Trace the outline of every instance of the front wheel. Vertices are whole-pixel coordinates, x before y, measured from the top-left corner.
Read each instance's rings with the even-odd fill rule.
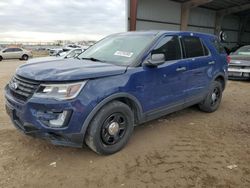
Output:
[[[1,55],[0,57],[0,61],[4,60],[3,59]]]
[[[29,56],[25,54],[24,54],[21,59],[26,61],[27,60],[29,59]]]
[[[214,81],[211,86],[207,95],[203,102],[202,101],[199,105],[200,110],[204,111],[205,112],[212,112],[216,111],[219,107],[222,97],[222,93],[223,89],[222,88],[222,84],[220,82],[216,81]]]
[[[109,103],[100,109],[95,116],[89,126],[86,137],[85,141],[88,146],[94,151],[99,154],[105,154],[103,155],[112,154],[119,151],[125,146],[129,139],[133,131],[134,127],[134,118],[132,110],[125,104],[119,101],[114,101]]]

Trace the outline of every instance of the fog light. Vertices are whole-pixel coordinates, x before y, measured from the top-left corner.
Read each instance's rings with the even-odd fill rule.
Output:
[[[49,126],[53,128],[59,128],[63,126],[65,122],[68,117],[68,111],[64,111],[61,113],[59,113],[57,119],[50,120],[49,122]]]

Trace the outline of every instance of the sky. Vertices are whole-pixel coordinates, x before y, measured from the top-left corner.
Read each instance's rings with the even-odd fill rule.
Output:
[[[98,40],[110,34],[120,32],[126,31],[126,0],[0,0],[0,41],[21,42],[48,42],[56,40],[71,40],[75,41],[80,40]]]

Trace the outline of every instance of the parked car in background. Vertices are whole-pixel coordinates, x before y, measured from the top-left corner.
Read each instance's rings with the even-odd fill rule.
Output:
[[[74,59],[62,59],[51,62],[34,63],[21,65],[5,89],[6,110],[16,128],[28,135],[45,138],[58,145],[81,147],[86,143],[92,150],[100,154],[112,154],[122,149],[128,141],[133,131],[134,126],[190,106],[197,104],[202,111],[209,112],[215,112],[219,107],[226,84],[228,63],[226,54],[217,37],[213,35],[189,32],[151,31],[145,32],[131,32],[112,35],[98,42]],[[150,142],[150,138],[143,142]]]
[[[0,61],[6,59],[13,59],[28,60],[31,56],[32,58],[32,52],[24,49],[23,48],[19,48],[15,47],[16,48],[6,48],[0,51]]]
[[[84,46],[72,44],[68,44],[70,45],[67,45],[62,48],[63,52],[66,52],[73,49],[80,48],[85,50],[90,46]]]
[[[55,56],[61,52],[63,52],[63,49],[61,48],[52,48],[54,49],[49,49],[49,55],[51,56]]]
[[[52,56],[58,56],[59,54],[64,52],[64,54],[69,51],[73,49],[80,49],[78,48],[86,50],[88,47],[88,46],[73,45],[73,44],[71,45],[67,45],[61,48],[59,48],[49,49],[49,55]]]
[[[27,63],[33,63],[46,62],[58,60],[62,59],[66,59],[73,58],[77,56],[83,52],[84,50],[85,49],[77,48],[75,49],[73,49],[69,51],[65,52],[64,51],[59,53],[57,56],[52,56],[46,57],[34,58],[27,61]]]
[[[240,48],[236,51],[234,53],[230,54],[230,61],[228,70],[229,72],[229,79],[233,79],[248,80],[250,79],[250,45],[248,45]]]

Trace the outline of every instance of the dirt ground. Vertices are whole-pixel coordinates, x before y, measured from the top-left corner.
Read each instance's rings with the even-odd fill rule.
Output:
[[[195,106],[150,122],[136,128],[132,137],[128,144],[122,151],[110,156],[98,156],[87,148],[81,149],[54,146],[42,140],[26,136],[14,129],[5,112],[3,92],[5,85],[15,71],[16,67],[25,62],[18,61],[0,61],[0,168],[0,187],[6,188],[11,187],[106,187],[167,187],[171,188],[190,187],[246,188],[250,188],[250,82],[243,82],[229,81],[225,91],[222,103],[218,111],[211,114],[200,112]],[[232,169],[228,169],[229,165],[237,165]]]

